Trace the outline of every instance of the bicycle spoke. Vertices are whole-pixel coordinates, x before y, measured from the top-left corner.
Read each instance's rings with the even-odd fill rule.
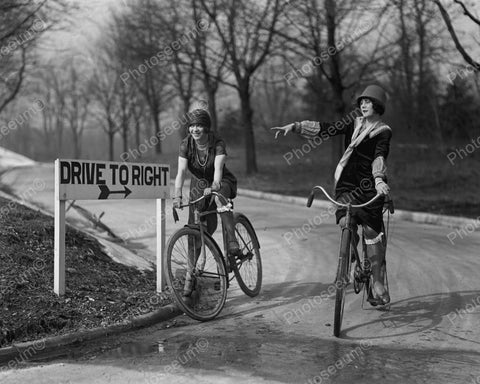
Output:
[[[256,296],[259,292],[261,287],[262,271],[259,249],[256,240],[255,232],[246,218],[239,214],[236,218],[236,235],[241,251],[241,255],[237,256],[233,268],[235,276],[241,289],[249,296]]]
[[[205,238],[204,259],[201,264],[197,265],[201,249],[198,245],[200,244],[200,231],[190,228],[182,228],[172,236],[167,247],[167,278],[179,306],[191,317],[203,321],[211,319],[218,315],[225,303],[227,290],[227,276],[221,255],[211,239]]]

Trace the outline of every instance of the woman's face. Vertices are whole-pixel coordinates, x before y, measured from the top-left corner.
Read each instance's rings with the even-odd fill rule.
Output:
[[[360,108],[363,116],[366,117],[370,117],[374,115],[375,113],[374,108],[373,110],[373,105],[372,101],[366,98],[364,98],[360,100]]]
[[[194,139],[195,141],[199,141],[202,142],[206,139],[207,135],[203,126],[199,125],[191,125],[189,128],[189,132]]]

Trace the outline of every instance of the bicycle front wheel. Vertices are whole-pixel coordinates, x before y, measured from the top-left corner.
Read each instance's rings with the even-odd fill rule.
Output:
[[[335,283],[336,289],[336,293],[334,315],[334,336],[339,338],[343,317],[346,290],[349,281],[349,277],[351,238],[351,233],[349,229],[345,228],[342,231],[339,259]]]
[[[260,248],[256,234],[249,220],[243,214],[235,214],[235,231],[240,250],[241,250],[241,256],[235,258],[235,262],[232,266],[233,271],[240,287],[245,294],[251,297],[254,297],[258,295],[261,289],[262,279],[262,264],[260,254]]]
[[[222,310],[226,301],[228,280],[224,262],[220,251],[215,243],[208,235],[204,236],[205,245],[204,252],[202,252],[200,231],[194,228],[184,227],[176,232],[169,240],[165,260],[165,267],[167,283],[173,293],[179,307],[188,315],[194,319],[201,321],[206,321],[215,318]]]

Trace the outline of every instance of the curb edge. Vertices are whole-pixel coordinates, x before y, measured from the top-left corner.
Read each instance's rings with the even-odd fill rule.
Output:
[[[456,228],[465,226],[469,224],[480,224],[480,215],[475,219],[452,216],[448,216],[422,212],[402,210],[395,210],[394,218],[419,223],[443,226],[452,228],[452,227]],[[296,196],[276,194],[274,193],[262,192],[239,188],[237,193],[241,196],[292,204],[306,207],[307,196],[304,198]],[[329,208],[332,204],[325,200],[316,199],[312,205],[321,208]]]
[[[31,341],[17,343],[5,348],[0,348],[0,364],[3,365],[7,362],[9,363],[26,352],[33,348],[36,351],[29,357],[30,359],[33,355],[38,356],[59,347],[62,347],[77,343],[98,339],[117,334],[142,328],[161,322],[169,320],[181,314],[181,311],[173,304],[169,304],[153,312],[138,316],[123,323],[115,324],[105,327],[99,327],[87,330],[69,333],[63,335],[48,337]]]

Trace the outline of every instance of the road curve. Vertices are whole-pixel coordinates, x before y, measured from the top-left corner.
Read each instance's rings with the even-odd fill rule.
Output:
[[[342,337],[336,340],[332,335],[334,297],[330,294],[337,263],[339,231],[330,212],[317,208],[306,208],[273,202],[240,197],[236,199],[236,209],[246,214],[252,222],[260,239],[264,273],[263,288],[260,295],[253,299],[244,296],[235,284],[230,291],[227,305],[218,319],[208,323],[199,323],[182,316],[170,322],[116,338],[65,351],[41,364],[29,362],[23,370],[4,370],[0,372],[0,382],[5,383],[33,381],[37,383],[65,382],[76,383],[138,382],[167,383],[331,383],[367,382],[418,383],[480,383],[480,290],[478,282],[480,234],[465,228],[459,230],[396,220],[390,222],[387,262],[392,304],[389,311],[379,311],[366,304],[362,310],[362,295],[347,294]],[[152,212],[150,203],[141,201],[125,203],[114,202],[85,202],[92,210],[105,211],[104,220],[118,232],[127,231],[136,235],[146,258],[151,253],[155,227],[141,226]],[[31,197],[48,208],[53,201],[51,185],[53,171],[51,167],[25,168],[3,175],[2,181],[10,183],[19,195],[36,178],[44,181],[46,187]],[[167,236],[180,226],[167,219]]]

